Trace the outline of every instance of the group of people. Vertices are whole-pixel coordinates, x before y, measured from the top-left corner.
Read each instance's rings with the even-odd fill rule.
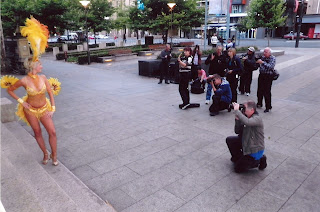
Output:
[[[275,64],[275,57],[271,53],[271,48],[265,48],[263,54],[260,58],[256,58],[254,47],[249,47],[246,54],[238,57],[234,48],[229,48],[226,56],[222,51],[222,46],[217,46],[216,52],[208,56],[205,62],[209,67],[209,76],[206,81],[212,82],[207,86],[206,104],[209,104],[213,85],[219,88],[220,84],[215,84],[215,78],[223,78],[220,83],[224,85],[227,84],[230,88],[230,93],[228,88],[223,94],[218,94],[218,96],[226,96],[223,98],[213,97],[213,105],[209,108],[211,116],[217,115],[220,110],[227,109],[226,104],[222,104],[216,99],[223,99],[228,104],[233,102],[237,102],[237,95],[240,94],[248,96],[250,95],[251,91],[252,76],[253,72],[259,68],[259,72],[257,98],[258,99],[257,106],[258,108],[262,107],[262,102],[265,98],[265,113],[269,112],[272,108],[271,103],[271,89]],[[215,104],[220,104],[221,107],[213,106]],[[237,85],[240,80],[240,86]]]
[[[212,98],[212,104],[209,109],[211,116],[218,115],[220,110],[228,109],[233,102],[237,102],[237,95],[243,95],[250,96],[253,71],[259,69],[260,73],[258,78],[257,105],[258,108],[262,107],[262,102],[265,98],[265,113],[269,112],[272,108],[271,103],[271,89],[275,64],[275,57],[271,53],[271,48],[265,48],[262,56],[256,56],[254,47],[249,47],[246,54],[239,56],[236,55],[236,49],[231,47],[224,51],[221,45],[217,46],[214,53],[210,54],[205,60],[205,64],[209,65],[208,74],[201,68],[202,60],[202,52],[197,44],[193,50],[189,47],[184,48],[183,56],[181,53],[177,60],[179,67],[179,91],[182,101],[181,109],[186,109],[190,106],[189,87],[189,82],[198,79],[203,86],[207,84],[205,104],[209,104]],[[162,61],[160,67],[160,76],[159,85],[165,80],[165,84],[169,84],[168,71],[171,58],[172,58],[170,45],[166,43],[166,47],[160,54]]]
[[[235,49],[231,48],[228,51],[228,56],[223,55],[221,46],[218,46],[215,54],[209,55],[206,61],[210,65],[209,72],[209,77],[207,77],[202,69],[197,67],[199,79],[208,81],[208,86],[206,98],[210,97],[213,90],[213,102],[209,109],[212,115],[217,115],[220,110],[229,108],[232,101],[232,106],[235,112],[235,132],[238,136],[231,136],[227,137],[226,142],[231,155],[231,161],[234,162],[234,168],[236,173],[244,172],[252,168],[259,168],[261,171],[267,167],[267,159],[264,153],[264,137],[263,122],[256,109],[260,103],[260,96],[258,96],[258,104],[251,100],[240,106],[237,102],[237,93],[236,91],[238,82],[237,75],[241,75],[242,65],[239,58],[236,55]],[[179,92],[183,102],[179,107],[186,110],[190,105],[190,98],[188,88],[194,60],[193,55],[200,50],[197,46],[193,52],[187,46],[184,50],[184,55],[178,57],[180,75]],[[265,75],[275,66],[275,59],[271,54],[270,48],[266,48],[261,59],[254,59],[254,63],[259,64],[261,69],[259,80],[260,83],[264,83],[267,77]],[[271,89],[268,85],[261,84],[257,91],[262,94],[266,101],[266,108],[270,110],[268,96]],[[242,58],[248,71],[253,71],[247,60],[253,56],[254,51],[253,47],[249,47],[248,54]],[[266,88],[270,88],[269,92]],[[252,72],[251,79],[252,81]]]
[[[201,67],[201,52],[198,45],[193,51],[188,47],[184,48],[184,55],[178,57],[179,69],[180,76],[179,91],[182,101],[178,108],[184,109],[190,108],[189,82],[192,78],[194,69],[196,70],[200,81],[204,81],[208,83],[205,103],[209,104],[212,95],[212,104],[209,109],[211,116],[217,116],[221,110],[227,109],[230,111],[232,107],[235,112],[235,132],[238,136],[229,136],[226,140],[231,156],[231,160],[235,165],[234,167],[236,172],[243,172],[249,169],[258,167],[261,171],[267,167],[267,159],[264,153],[264,139],[263,122],[256,109],[262,107],[262,101],[265,100],[265,114],[271,110],[271,89],[273,78],[273,74],[276,61],[269,48],[265,48],[261,57],[257,58],[253,47],[249,47],[246,54],[238,57],[234,48],[230,47],[227,51],[227,55],[223,53],[222,46],[217,46],[215,53],[209,55],[205,62],[209,67],[209,76],[207,77],[205,72]],[[252,72],[259,68],[260,73],[258,79],[257,104],[251,100],[242,105],[237,104],[237,100],[238,88],[240,94],[245,94],[249,96],[251,91],[250,89],[252,81]],[[237,85],[240,77],[240,86]]]

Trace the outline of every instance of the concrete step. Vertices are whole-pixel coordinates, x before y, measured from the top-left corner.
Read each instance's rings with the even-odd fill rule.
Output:
[[[31,189],[25,181],[23,177],[16,171],[15,166],[12,165],[7,158],[2,155],[1,160],[1,169],[3,170],[1,176],[1,184],[2,194],[1,198],[2,202],[4,202],[6,210],[12,212],[31,211],[44,212],[45,210],[41,205],[38,199]]]
[[[62,188],[63,191],[72,202],[77,206],[76,211],[82,211],[113,212],[115,211],[111,205],[104,201],[93,192],[81,181],[61,163],[56,167],[52,166],[50,162],[45,166],[41,164],[42,152],[39,148],[34,138],[17,122],[4,123],[4,127],[14,136],[15,140],[20,142],[24,149],[26,149],[33,161],[41,168],[41,172],[47,174],[49,178],[55,182],[56,187]],[[3,144],[4,150],[9,147],[11,144]],[[61,211],[73,211],[71,210],[58,210]],[[23,163],[27,165],[27,162]]]
[[[38,201],[41,208],[45,211],[80,211],[75,203],[43,168],[39,162],[35,161],[31,153],[26,150],[23,146],[6,127],[5,124],[1,124],[1,134],[2,138],[1,140],[1,144],[4,148],[1,153],[2,157],[6,158],[14,167],[19,176],[28,186],[30,193],[34,195],[35,199],[34,201]],[[14,202],[16,208],[21,207],[20,202]],[[2,170],[2,172],[11,172],[11,168],[7,170]],[[3,202],[5,208],[7,207],[7,203]],[[7,191],[3,190],[3,194],[7,194]],[[13,196],[9,196],[9,198],[15,198],[14,194]],[[20,192],[20,190],[17,190],[16,193]],[[5,138],[9,138],[8,140]],[[8,144],[7,142],[11,142]]]

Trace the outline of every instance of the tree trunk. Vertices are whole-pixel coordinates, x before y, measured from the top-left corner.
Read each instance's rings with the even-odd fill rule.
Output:
[[[138,41],[139,39],[139,30],[136,30],[137,38]]]
[[[270,46],[270,31],[268,27],[267,31],[268,45],[269,48]]]
[[[6,62],[6,55],[4,42],[4,38],[2,24],[2,20],[0,16],[0,33],[1,49],[1,71],[2,73],[8,70],[5,69],[7,69]]]

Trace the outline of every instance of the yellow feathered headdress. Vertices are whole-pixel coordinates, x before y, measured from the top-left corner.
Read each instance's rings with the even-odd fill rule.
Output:
[[[37,61],[40,55],[41,54],[45,52],[45,48],[47,47],[47,43],[49,36],[49,34],[48,27],[42,24],[37,20],[31,16],[32,17],[26,19],[26,23],[25,21],[26,26],[21,27],[21,33],[25,38],[26,36],[31,45],[31,48],[33,52],[33,61]]]

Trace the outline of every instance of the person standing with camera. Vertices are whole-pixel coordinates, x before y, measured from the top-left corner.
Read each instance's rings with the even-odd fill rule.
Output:
[[[255,55],[255,51],[254,47],[249,47],[248,50],[247,54],[246,54],[242,56],[242,60],[244,61],[244,71],[240,78],[240,83],[239,90],[241,94],[246,94],[246,96],[249,96],[251,91],[250,88],[251,88],[252,78],[252,74],[254,70],[258,69],[259,65],[256,61]]]
[[[218,115],[220,110],[228,109],[229,105],[231,102],[232,96],[230,87],[228,81],[223,78],[222,78],[217,74],[215,74],[211,77],[207,77],[207,82],[210,83],[212,88],[214,92],[214,94],[212,98],[213,102],[209,109],[210,113],[210,116],[214,116]]]
[[[226,76],[227,81],[229,82],[232,94],[232,102],[237,102],[237,93],[238,81],[238,77],[242,72],[242,65],[240,60],[238,56],[236,56],[236,49],[232,48],[231,47],[228,51],[227,65]]]
[[[264,111],[265,113],[269,112],[272,108],[271,103],[271,90],[273,78],[274,68],[276,63],[276,59],[275,56],[271,55],[271,49],[268,47],[264,49],[264,52],[262,58],[256,61],[256,62],[260,64],[260,70],[259,68],[260,73],[258,79],[258,84],[257,97],[258,101],[257,103],[257,107],[260,108],[262,107],[262,102],[264,97],[265,101],[265,104],[266,108]]]
[[[231,156],[231,160],[235,165],[234,170],[238,173],[244,172],[251,168],[255,168],[259,167],[260,170],[266,169],[267,165],[266,159],[268,158],[264,154],[265,147],[264,142],[264,127],[262,119],[256,110],[256,105],[254,101],[249,101],[244,104],[240,105],[236,103],[233,103],[233,107],[235,112],[235,132],[239,136],[230,136],[226,138],[226,142],[232,157]],[[241,106],[242,111],[239,110]]]
[[[190,47],[185,47],[184,50],[184,56],[181,57],[181,53],[179,56],[177,61],[179,62],[179,70],[180,76],[179,87],[179,91],[183,104],[180,104],[179,107],[180,108],[183,110],[187,109],[190,105],[190,98],[189,89],[188,89],[190,77],[191,67],[193,59],[191,55],[192,50],[191,49]]]
[[[226,58],[222,51],[223,51],[223,47],[220,45],[218,45],[216,49],[216,52],[209,55],[206,60],[204,64],[209,65],[209,76],[211,76],[215,74],[217,74],[223,77],[225,74],[224,69],[225,71],[226,65]],[[210,102],[211,97],[212,93],[212,87],[210,83],[208,83],[206,95],[206,99],[205,104],[209,104]]]
[[[164,50],[163,51],[162,50],[160,55],[162,60],[160,66],[160,82],[159,80],[158,84],[162,84],[163,78],[165,79],[165,83],[168,84],[169,84],[168,79],[168,71],[171,58],[171,49],[169,44],[166,44],[166,46]]]

